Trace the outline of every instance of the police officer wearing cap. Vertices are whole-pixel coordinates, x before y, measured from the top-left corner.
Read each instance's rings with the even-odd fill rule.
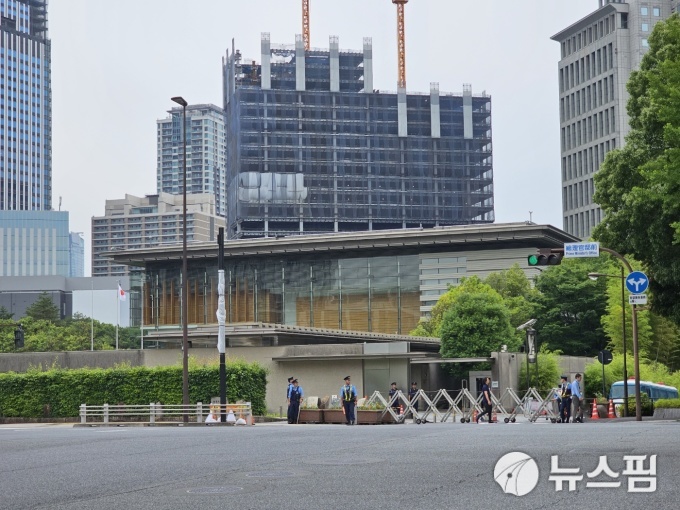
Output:
[[[289,409],[289,418],[288,422],[292,424],[298,424],[300,406],[303,398],[303,392],[302,388],[298,384],[298,380],[293,378],[292,382],[292,386],[289,393],[290,402]]]
[[[292,382],[295,378],[292,376],[288,378],[288,385],[286,393],[287,404],[288,408],[287,413],[287,419],[288,423],[292,423],[291,414],[291,401],[290,397],[291,389],[293,388],[293,384]]]
[[[409,401],[412,402],[412,406],[416,413],[417,411],[418,413],[418,399],[416,398],[417,392],[418,394],[417,382],[413,381],[411,384],[411,388],[409,390]],[[415,398],[415,403],[414,401]]]
[[[357,400],[357,391],[355,386],[351,384],[350,376],[344,377],[345,385],[341,387],[340,392],[342,404],[346,419],[346,425],[353,425],[356,423],[355,412],[355,407]]]

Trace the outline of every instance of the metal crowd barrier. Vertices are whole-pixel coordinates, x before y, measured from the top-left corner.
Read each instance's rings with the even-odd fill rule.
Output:
[[[417,424],[432,422],[455,422],[458,416],[461,423],[470,423],[474,416],[475,411],[479,414],[483,412],[481,404],[482,394],[476,397],[466,388],[457,391],[457,395],[453,398],[449,390],[439,389],[431,399],[423,389],[419,390],[411,401],[400,389],[390,398],[386,398],[377,390],[366,400],[366,404],[381,403],[384,407],[383,416],[389,413],[396,423],[402,423],[410,415]],[[539,391],[535,388],[520,392],[508,387],[499,398],[491,393],[493,412],[506,423],[515,423],[518,415],[522,415],[526,420],[533,423],[542,417],[555,423],[559,415],[554,408],[554,393],[551,389],[545,397],[541,397]],[[397,413],[394,408],[395,404],[403,409],[403,413]],[[414,406],[415,402],[420,403],[417,412]],[[512,407],[502,404],[509,401]]]
[[[112,405],[108,404],[94,405],[80,404],[80,425],[97,424],[109,425],[113,422],[117,424],[128,423],[147,423],[151,425],[159,423],[169,424],[174,423],[183,423],[183,417],[188,414],[190,423],[204,423],[206,417],[212,410],[216,410],[218,417],[222,414],[228,414],[231,410],[237,420],[241,416],[249,426],[254,424],[251,403],[219,405],[221,404],[204,404],[199,402],[192,406],[150,403],[149,405]]]

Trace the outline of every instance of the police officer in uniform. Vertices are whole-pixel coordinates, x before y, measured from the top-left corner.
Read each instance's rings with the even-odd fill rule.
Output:
[[[416,397],[417,392],[418,394],[417,382],[413,381],[411,384],[411,388],[409,390],[409,401],[412,402],[413,409],[417,412],[418,412],[418,399],[415,399]]]
[[[287,420],[289,424],[292,423],[291,414],[291,401],[290,397],[291,389],[293,388],[293,384],[292,382],[295,378],[292,376],[288,378],[288,384],[286,393],[287,405]]]
[[[346,425],[355,425],[355,407],[357,400],[357,391],[355,386],[351,384],[350,376],[344,377],[345,385],[341,387],[340,391],[341,399],[346,419]]]
[[[289,423],[293,424],[297,424],[298,422],[300,406],[303,398],[303,390],[298,384],[298,380],[293,378],[292,382],[292,386],[289,395],[290,400],[289,413]]]

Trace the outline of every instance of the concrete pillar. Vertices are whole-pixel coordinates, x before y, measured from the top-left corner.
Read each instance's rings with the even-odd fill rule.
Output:
[[[304,91],[306,86],[305,63],[305,54],[304,43],[303,38],[301,34],[297,34],[296,37],[295,48],[296,46],[296,91]]]
[[[367,37],[363,39],[363,53],[364,75],[364,92],[369,93],[373,93],[373,69],[372,46],[372,38]]]
[[[399,88],[397,100],[398,100],[398,137],[407,137],[407,97],[405,88]]]
[[[267,90],[271,89],[271,50],[270,33],[264,32],[261,35],[261,87],[263,90]]]
[[[473,139],[473,128],[472,105],[472,96],[471,85],[467,84],[463,84],[463,103],[464,125],[464,139]]]
[[[340,92],[340,82],[339,59],[339,40],[338,36],[330,36],[329,40],[330,58],[330,92]]]
[[[439,85],[438,83],[430,83],[430,96],[431,118],[431,138],[441,138],[440,119],[440,108]]]

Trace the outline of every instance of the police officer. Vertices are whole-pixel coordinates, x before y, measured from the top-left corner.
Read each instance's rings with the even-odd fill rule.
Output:
[[[346,419],[346,425],[355,425],[355,407],[358,396],[356,388],[351,382],[350,376],[344,377],[345,385],[341,387],[340,391],[341,399]]]
[[[286,392],[287,406],[288,407],[287,412],[287,419],[289,424],[292,423],[291,414],[291,401],[290,397],[291,389],[293,388],[293,384],[292,382],[295,378],[292,376],[288,378],[288,384]]]
[[[418,412],[418,400],[416,397],[417,392],[418,394],[417,382],[413,381],[411,384],[411,388],[409,390],[409,400],[412,404],[412,406],[416,413]],[[415,398],[415,403],[414,401]]]
[[[562,423],[568,423],[571,415],[571,388],[566,375],[561,375],[560,392],[560,402],[559,407],[560,415],[560,419]]]
[[[303,389],[299,385],[297,379],[293,379],[291,388],[289,394],[290,403],[289,410],[289,423],[294,424],[298,424],[300,406],[303,398]]]
[[[392,382],[391,387],[389,391],[389,395],[390,399],[391,400],[398,391],[397,384],[396,382]],[[396,414],[399,415],[400,404],[399,403],[398,399],[393,402],[391,407]]]

